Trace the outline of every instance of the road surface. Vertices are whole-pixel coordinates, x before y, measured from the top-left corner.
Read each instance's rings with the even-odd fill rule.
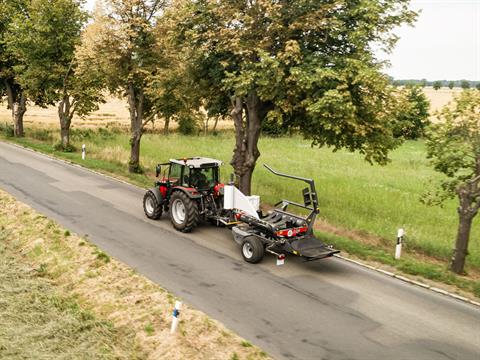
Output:
[[[84,235],[110,255],[126,263],[195,307],[224,323],[228,327],[278,359],[406,359],[441,359],[480,360],[480,309],[457,300],[414,286],[336,258],[306,263],[295,257],[288,257],[284,267],[277,267],[273,257],[267,256],[261,264],[253,265],[245,263],[228,230],[204,225],[191,234],[182,234],[174,231],[166,217],[158,221],[150,221],[144,217],[142,207],[143,190],[18,147],[0,142],[0,187],[76,233]]]

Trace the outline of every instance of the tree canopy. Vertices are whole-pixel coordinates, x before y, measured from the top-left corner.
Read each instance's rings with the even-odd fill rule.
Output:
[[[58,104],[61,129],[61,145],[63,149],[69,149],[69,131],[72,118],[75,113],[82,115],[94,110],[101,99],[98,85],[92,79],[89,72],[80,73],[76,56],[76,49],[80,43],[80,33],[87,19],[87,13],[80,8],[85,3],[80,0],[33,0],[27,4],[28,17],[20,14],[13,19],[13,26],[15,30],[11,32],[7,38],[7,42],[10,52],[21,61],[15,68],[17,80],[25,90],[29,98],[38,105],[43,106]]]
[[[178,42],[194,50],[191,57],[191,69],[208,77],[208,81],[218,91],[214,93],[206,91],[202,94],[210,104],[217,98],[231,99],[230,110],[236,126],[237,140],[232,163],[243,191],[249,193],[251,175],[259,154],[257,144],[262,121],[270,119],[298,129],[316,145],[360,151],[369,162],[386,163],[388,151],[395,147],[396,143],[392,136],[392,125],[396,118],[395,100],[387,77],[380,72],[384,64],[375,57],[374,46],[390,51],[397,39],[391,32],[395,27],[414,20],[416,14],[408,9],[409,0],[316,1],[312,0],[292,1],[225,1],[202,0],[194,2],[180,1],[175,8]]]
[[[23,124],[23,117],[26,111],[27,99],[25,92],[25,88],[20,84],[17,77],[19,66],[25,66],[21,59],[12,52],[9,46],[9,40],[15,36],[15,20],[19,18],[24,19],[28,18],[28,1],[24,0],[17,0],[13,1],[4,1],[0,2],[0,98],[7,97],[7,107],[12,110],[12,116],[14,127],[14,135],[20,137],[24,135]]]
[[[105,77],[107,87],[112,93],[127,97],[129,106],[131,135],[130,139],[131,151],[129,166],[129,172],[140,172],[140,141],[146,124],[154,120],[156,113],[154,102],[146,90],[149,85],[151,76],[155,74],[162,61],[162,52],[158,45],[155,30],[158,21],[167,4],[167,0],[123,0],[119,1],[107,0],[103,9],[97,9],[95,23],[91,25],[97,27],[93,41],[95,60]]]
[[[459,200],[458,212],[459,216],[459,224],[455,252],[452,260],[451,269],[459,274],[464,271],[465,258],[467,254],[470,230],[473,219],[477,214],[480,207],[480,93],[475,90],[465,90],[455,99],[454,103],[446,106],[438,113],[439,122],[433,125],[427,143],[427,153],[435,170],[444,174],[444,179],[437,190],[427,195],[426,202],[433,204],[441,204],[445,199],[457,196]]]

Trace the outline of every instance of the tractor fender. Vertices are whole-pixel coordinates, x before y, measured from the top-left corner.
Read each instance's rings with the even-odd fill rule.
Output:
[[[155,196],[158,203],[158,204],[162,204],[163,198],[163,197],[158,187],[156,187],[148,189],[148,191],[152,192]]]
[[[190,199],[198,199],[202,198],[202,196],[197,190],[193,188],[189,188],[181,186],[178,186],[173,189],[172,193],[175,191],[181,191],[185,193]]]

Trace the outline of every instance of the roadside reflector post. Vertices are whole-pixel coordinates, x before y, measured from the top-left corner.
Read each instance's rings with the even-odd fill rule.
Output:
[[[82,160],[85,160],[86,154],[86,146],[84,143],[82,146]]]
[[[286,256],[283,254],[279,254],[277,257],[276,265],[278,266],[283,265],[284,265],[285,259]]]
[[[403,240],[405,233],[403,228],[399,228],[397,232],[397,239],[395,251],[395,258],[396,260],[400,259],[401,255],[402,247]]]
[[[170,333],[173,334],[176,330],[178,326],[179,320],[180,311],[182,306],[182,302],[176,300],[175,305],[172,315],[172,321]]]

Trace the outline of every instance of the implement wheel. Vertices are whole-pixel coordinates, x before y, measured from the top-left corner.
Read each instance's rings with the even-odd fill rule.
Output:
[[[253,263],[258,263],[263,259],[265,251],[264,246],[261,240],[254,236],[247,236],[242,243],[241,248],[243,257],[246,262]]]
[[[151,190],[148,190],[144,196],[143,201],[143,206],[145,214],[148,218],[156,220],[160,218],[162,214],[162,207],[155,195]]]
[[[195,227],[197,226],[199,219],[199,212],[198,207],[196,202],[188,197],[184,192],[180,191],[176,191],[171,196],[169,209],[170,219],[175,229],[186,233],[191,231]]]

